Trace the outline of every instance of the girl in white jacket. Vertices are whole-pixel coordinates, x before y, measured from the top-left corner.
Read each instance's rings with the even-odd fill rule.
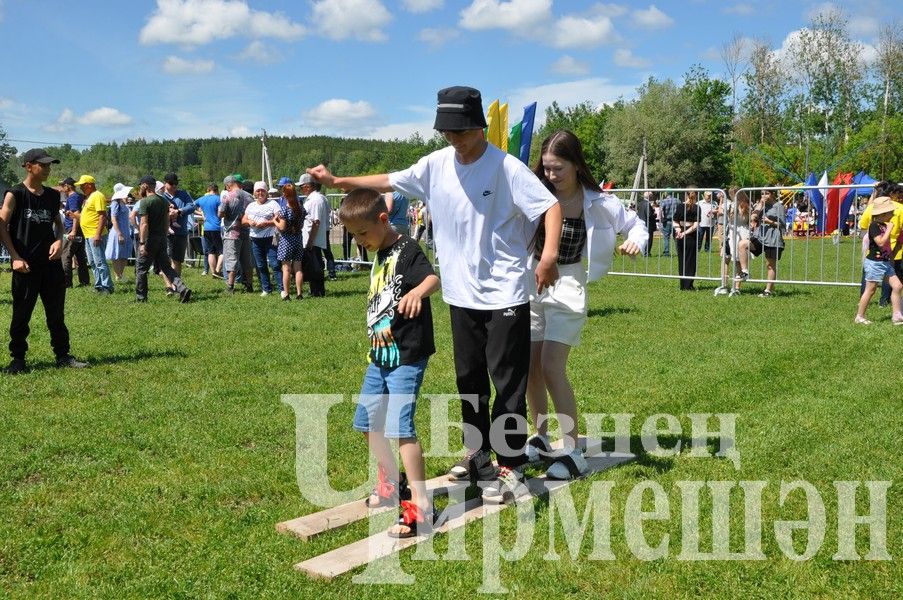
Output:
[[[564,450],[555,454],[547,473],[549,478],[566,479],[583,475],[587,470],[587,463],[577,443],[577,408],[574,393],[565,371],[570,349],[579,344],[580,335],[587,318],[586,285],[606,274],[611,266],[618,233],[627,238],[617,249],[621,254],[634,257],[644,248],[649,237],[645,225],[633,212],[628,213],[618,198],[599,189],[588,168],[579,139],[570,131],[560,130],[543,140],[540,161],[533,171],[560,202],[564,219],[558,259],[559,279],[550,287],[537,294],[534,286],[530,297],[531,319],[531,360],[527,394],[528,405],[537,431],[528,441],[527,456],[534,463],[550,455],[551,447],[547,432],[548,393],[552,397],[562,431]],[[542,250],[545,236],[544,225],[541,221],[532,248]],[[531,263],[534,267],[539,257],[533,256]],[[584,266],[583,259],[588,259],[588,271]]]

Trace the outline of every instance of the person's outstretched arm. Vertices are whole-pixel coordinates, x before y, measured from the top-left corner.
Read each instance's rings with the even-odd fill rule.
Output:
[[[307,173],[314,177],[318,182],[327,187],[337,188],[347,191],[359,188],[370,188],[382,192],[394,191],[389,182],[389,178],[388,174],[382,174],[348,177],[335,177],[323,164],[307,169]]]

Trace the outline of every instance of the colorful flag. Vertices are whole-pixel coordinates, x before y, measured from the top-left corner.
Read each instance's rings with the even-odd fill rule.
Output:
[[[519,122],[512,127],[510,133],[508,141],[508,146],[507,150],[509,154],[519,157],[520,151],[523,123]]]
[[[531,145],[535,114],[537,104],[535,102],[524,108],[524,116],[521,123],[521,134],[519,158],[525,164],[529,165]]]
[[[506,102],[500,106],[499,111],[499,148],[507,151],[508,145],[508,138],[509,134],[508,125],[508,103]]]
[[[494,100],[489,107],[487,115],[487,131],[486,138],[489,143],[501,148],[500,122],[499,107],[499,100]]]

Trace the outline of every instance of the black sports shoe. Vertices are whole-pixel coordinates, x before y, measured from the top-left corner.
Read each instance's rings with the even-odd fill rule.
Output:
[[[482,480],[490,480],[496,478],[496,469],[491,460],[489,453],[483,450],[479,449],[469,451],[466,456],[453,466],[449,472],[449,478],[455,480],[469,480],[473,481]]]
[[[179,299],[180,303],[187,303],[191,300],[192,294],[190,289],[186,288],[184,291],[179,294]]]
[[[87,362],[77,360],[74,356],[68,354],[57,358],[56,363],[57,368],[74,368],[78,369],[85,368],[89,366]]]
[[[24,359],[12,359],[10,363],[7,367],[3,369],[3,373],[10,375],[15,375],[27,372],[27,367],[26,363]]]

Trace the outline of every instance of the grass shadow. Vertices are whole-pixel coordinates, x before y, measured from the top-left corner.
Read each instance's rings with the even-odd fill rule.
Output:
[[[636,311],[634,309],[629,307],[617,306],[609,306],[607,307],[590,309],[587,314],[588,318],[606,317],[621,314],[628,314]]]
[[[189,356],[185,352],[176,350],[143,350],[130,353],[114,354],[103,356],[90,355],[77,357],[89,363],[90,367],[123,363],[132,363],[143,360],[147,360],[161,358],[186,358]],[[29,369],[32,371],[48,370],[57,368],[55,362],[43,361],[29,364]]]

